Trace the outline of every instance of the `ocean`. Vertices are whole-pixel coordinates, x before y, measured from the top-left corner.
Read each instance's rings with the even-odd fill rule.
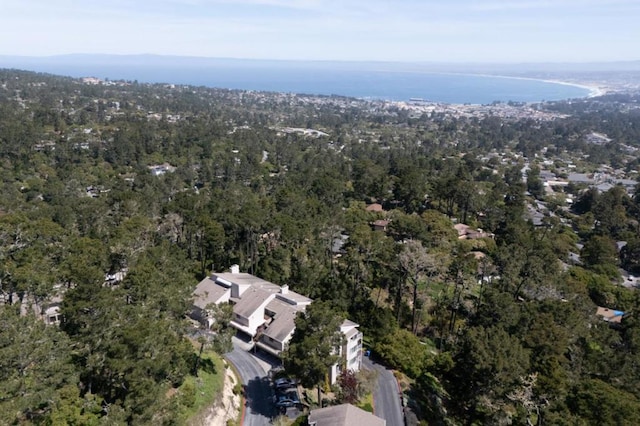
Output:
[[[0,58],[0,67],[10,67],[77,77],[94,77],[112,80],[124,80],[153,83],[185,84],[220,88],[322,95],[336,95],[369,99],[404,101],[417,98],[432,102],[459,104],[487,104],[495,102],[535,102],[560,100],[586,97],[591,93],[588,88],[539,80],[480,75],[375,69],[376,66],[351,68],[338,63],[334,68],[331,64],[264,61],[212,60],[208,61],[183,61],[159,60],[155,56],[148,60],[143,57],[133,60],[129,57],[121,61],[113,58],[97,60],[59,57],[54,60],[34,58],[21,62],[15,58]]]

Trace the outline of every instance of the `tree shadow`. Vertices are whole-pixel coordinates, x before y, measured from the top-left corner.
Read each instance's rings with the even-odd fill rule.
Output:
[[[245,403],[252,414],[261,415],[270,418],[274,417],[277,414],[273,398],[273,393],[269,379],[266,377],[258,377],[256,376],[243,386],[245,399]]]
[[[241,341],[245,343],[252,343],[252,339],[251,336],[250,336],[245,333],[238,331],[235,335],[236,338]]]
[[[199,371],[204,371],[211,374],[215,374],[217,371],[215,364],[210,358],[200,357],[195,353],[191,355],[189,360],[191,367],[190,369],[192,374],[197,377]]]
[[[215,364],[211,359],[207,358],[203,358],[200,362],[199,367],[199,369],[212,374],[216,373],[216,368]]]

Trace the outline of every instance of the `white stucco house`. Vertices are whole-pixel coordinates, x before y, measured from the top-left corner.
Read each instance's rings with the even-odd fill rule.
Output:
[[[250,274],[240,272],[238,265],[233,265],[229,272],[213,273],[199,283],[193,293],[193,302],[190,317],[209,328],[212,322],[206,307],[211,304],[231,303],[233,307],[233,316],[230,325],[239,331],[251,337],[257,347],[279,358],[295,331],[295,319],[298,313],[303,311],[312,303],[312,299],[290,290],[287,285],[280,286]],[[362,367],[362,334],[358,330],[358,324],[345,319],[340,328],[345,337],[343,347],[337,348],[342,358],[341,364],[332,367],[329,373],[331,383],[335,382],[341,367],[357,371]]]

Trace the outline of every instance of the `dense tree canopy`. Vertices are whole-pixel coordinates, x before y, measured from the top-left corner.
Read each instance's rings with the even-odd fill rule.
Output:
[[[296,328],[283,358],[283,362],[286,372],[299,379],[302,385],[308,388],[318,387],[318,392],[320,395],[320,387],[326,382],[330,368],[340,360],[339,351],[342,344],[342,335],[340,331],[340,326],[344,320],[342,316],[334,311],[329,302],[315,302],[304,311],[298,313],[295,322]]]
[[[636,94],[533,105],[458,106],[425,108],[389,102],[121,82],[91,85],[75,79],[0,69],[0,352],[0,422],[60,424],[170,424],[177,419],[169,388],[178,386],[197,364],[185,319],[194,285],[207,274],[238,263],[241,269],[316,299],[299,318],[284,364],[309,387],[323,384],[328,365],[333,362],[339,322],[347,316],[360,324],[377,358],[410,378],[409,405],[420,418],[433,423],[594,424],[621,423],[636,418],[640,384],[636,369],[638,353],[638,297],[630,274],[638,274],[640,199],[630,184],[637,178],[640,119]],[[214,345],[221,353],[229,347],[229,330],[221,325],[231,312],[228,305],[220,309]],[[597,306],[626,312],[620,323],[608,322],[595,315]],[[61,304],[61,327],[45,326],[48,308]],[[563,181],[576,172],[585,176],[559,188],[543,183],[547,175]],[[611,141],[594,145],[591,135],[606,134]],[[308,127],[327,134],[309,135]]]

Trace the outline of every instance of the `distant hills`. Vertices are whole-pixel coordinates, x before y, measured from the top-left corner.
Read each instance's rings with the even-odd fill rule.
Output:
[[[106,66],[135,66],[173,68],[193,67],[268,68],[303,68],[345,70],[365,70],[406,72],[469,73],[504,74],[551,73],[584,72],[640,71],[640,60],[620,62],[558,63],[481,63],[395,62],[373,61],[368,62],[344,61],[313,61],[244,59],[142,54],[136,55],[87,54],[70,54],[43,57],[23,56],[0,56],[0,68],[17,68],[43,72],[60,73],[66,74],[69,69]]]

